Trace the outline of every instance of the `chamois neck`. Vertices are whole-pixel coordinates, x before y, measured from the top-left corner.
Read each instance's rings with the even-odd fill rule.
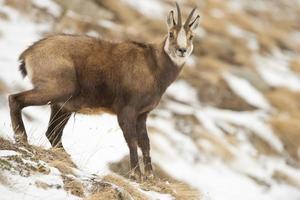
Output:
[[[166,38],[163,38],[165,39],[161,42],[153,45],[154,49],[155,55],[154,54],[157,69],[155,71],[155,76],[157,81],[158,81],[161,88],[160,89],[164,92],[167,87],[173,82],[175,81],[179,74],[183,66],[179,67],[171,60],[171,59],[164,49]]]

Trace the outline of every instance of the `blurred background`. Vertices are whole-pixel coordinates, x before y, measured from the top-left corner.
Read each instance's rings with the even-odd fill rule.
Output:
[[[300,25],[300,0],[178,0],[185,18],[193,7],[197,6],[201,21],[194,43],[194,50],[177,81],[168,89],[157,109],[153,111],[148,122],[151,145],[152,157],[156,170],[186,184],[200,193],[200,199],[223,200],[279,200],[283,199],[300,200]],[[6,95],[30,88],[31,85],[27,78],[23,79],[18,71],[18,55],[33,42],[50,34],[61,33],[84,34],[113,41],[134,40],[145,42],[161,41],[167,32],[166,17],[171,9],[175,10],[174,1],[168,0],[0,0],[0,136],[13,140]],[[85,116],[76,114],[68,123],[63,136],[63,144],[76,165],[85,172],[96,174],[116,173],[122,175],[126,174],[128,150],[114,116],[106,114],[101,116]],[[49,117],[49,107],[25,108],[24,113],[25,123],[31,144],[48,148],[51,147],[44,135]]]

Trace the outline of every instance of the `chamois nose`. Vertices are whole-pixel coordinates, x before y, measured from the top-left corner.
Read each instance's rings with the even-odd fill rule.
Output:
[[[187,49],[185,48],[179,48],[178,51],[183,55],[185,52],[186,54]]]

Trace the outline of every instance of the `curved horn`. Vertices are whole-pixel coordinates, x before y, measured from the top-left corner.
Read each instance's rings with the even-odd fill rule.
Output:
[[[177,24],[178,26],[182,26],[182,22],[181,13],[178,3],[176,1],[177,15]]]
[[[177,25],[176,24],[174,17],[174,11],[172,9],[171,13],[172,17],[173,26]]]
[[[196,9],[196,7],[194,8],[193,9],[187,19],[184,25],[185,26],[189,26],[189,23]]]

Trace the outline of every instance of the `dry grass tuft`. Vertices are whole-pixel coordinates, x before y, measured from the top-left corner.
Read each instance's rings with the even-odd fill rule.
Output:
[[[298,58],[294,58],[296,59],[292,59],[290,62],[291,69],[296,72],[300,74],[300,59]]]
[[[156,179],[146,181],[141,184],[141,188],[147,191],[150,190],[155,191],[161,193],[166,193],[171,195],[176,198],[174,199],[187,200],[198,200],[200,197],[199,191],[195,190],[197,189],[192,189],[191,187],[184,183],[177,181],[170,181],[170,182],[165,180],[154,178]]]
[[[10,184],[9,180],[3,175],[1,171],[0,172],[0,185],[9,186]]]
[[[271,121],[271,124],[275,132],[282,142],[283,143],[286,150],[292,158],[299,161],[300,159],[298,151],[300,144],[300,125],[299,120],[300,122],[300,117],[290,117],[285,115],[283,116],[278,115],[280,116],[274,116]]]
[[[106,188],[100,192],[95,193],[90,196],[91,197],[86,198],[86,200],[119,200],[120,198],[117,191],[115,189],[111,188]]]
[[[279,111],[293,113],[298,112],[300,109],[300,93],[291,91],[285,88],[277,88],[277,89],[269,91],[266,94],[266,96],[271,104],[279,110]]]
[[[224,109],[228,109],[238,111],[243,111],[256,109],[251,105],[249,104],[240,97],[234,92],[232,91],[230,87],[220,74],[216,74],[215,72],[209,72],[209,71],[198,73],[196,68],[196,70],[184,73],[184,77],[192,86],[196,88],[198,92],[198,96],[201,102],[202,103],[208,105],[213,106]]]
[[[13,143],[8,140],[1,137],[0,138],[0,150],[11,150],[18,151],[18,150],[17,146],[13,144]]]
[[[61,173],[65,175],[68,174],[74,174],[74,173],[72,169],[69,164],[64,162],[64,161],[59,160],[56,160],[51,162],[50,161],[49,165],[58,169]]]
[[[62,165],[55,162],[58,161],[64,164],[66,166],[62,166],[60,167],[67,168],[76,168],[76,166],[73,162],[70,157],[63,149],[59,148],[52,148],[47,150],[42,148],[43,147],[31,146],[30,145],[31,152],[32,150],[37,158],[38,159],[43,160],[43,161],[48,163],[52,163],[60,165]]]
[[[286,183],[292,186],[300,188],[300,181],[296,179],[293,177],[292,177],[284,172],[283,171],[275,170],[273,173],[272,178],[279,182],[279,183],[282,182]]]
[[[157,165],[154,165],[155,173],[155,178],[152,180],[147,180],[141,183],[140,186],[143,190],[148,191],[150,190],[155,191],[161,193],[165,193],[169,194],[173,196],[177,199],[188,200],[194,200],[199,199],[200,193],[199,195],[199,191],[195,190],[185,183],[178,181],[173,178],[167,173]],[[129,158],[130,157],[126,156],[120,162],[111,164],[110,169],[116,173],[127,178],[130,170],[129,162]],[[131,191],[130,191],[125,188],[123,188],[127,191],[132,195]],[[117,182],[112,182],[117,185],[118,185]]]
[[[256,149],[259,154],[270,156],[279,155],[279,152],[276,151],[273,146],[270,145],[270,143],[263,139],[261,137],[254,133],[251,133],[249,137],[249,139],[251,143]]]
[[[106,175],[102,180],[107,182],[112,183],[118,186],[124,190],[127,191],[122,194],[126,200],[127,199],[131,199],[128,197],[129,193],[131,197],[136,200],[144,200],[148,198],[140,192],[140,191],[136,189],[136,187],[131,184],[130,183],[130,182],[120,176],[114,175]]]
[[[210,143],[213,148],[209,150],[208,150],[204,147],[200,145],[201,143],[202,142],[198,142],[199,145],[198,146],[201,150],[202,151],[207,154],[211,157],[220,157],[224,162],[228,162],[232,161],[235,157],[234,155],[228,147],[224,141],[220,141],[220,139],[216,137],[213,136],[213,135],[206,132],[202,132],[201,135],[201,140],[205,140]],[[227,139],[231,142],[235,143],[235,142],[233,138],[229,138]]]
[[[68,191],[72,194],[76,196],[83,197],[84,197],[84,188],[82,184],[78,181],[72,178],[66,176],[62,176],[64,185],[63,188],[67,191]]]

